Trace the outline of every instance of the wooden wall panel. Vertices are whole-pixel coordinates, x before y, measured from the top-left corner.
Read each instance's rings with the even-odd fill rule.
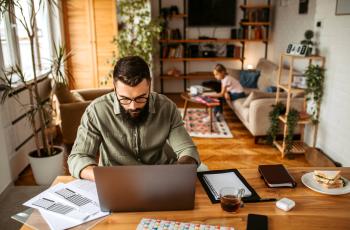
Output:
[[[106,76],[111,67],[107,62],[107,59],[112,57],[112,53],[115,48],[111,41],[117,30],[116,21],[116,13],[115,0],[65,0],[62,2],[63,8],[65,35],[65,39],[68,50],[72,52],[73,56],[69,62],[68,66],[74,78],[74,86],[71,88],[95,88],[100,86],[99,82],[102,77]]]
[[[97,64],[98,68],[97,72],[99,80],[103,78],[108,75],[109,71],[113,68],[110,64],[106,63],[112,58],[113,50],[116,51],[116,48],[114,44],[112,44],[113,36],[117,36],[117,27],[116,2],[111,0],[94,0],[95,18],[95,28],[96,42]],[[111,87],[112,83],[110,80],[109,84]],[[116,28],[113,31],[112,28]]]

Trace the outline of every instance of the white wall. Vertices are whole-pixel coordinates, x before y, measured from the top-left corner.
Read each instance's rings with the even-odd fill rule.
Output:
[[[260,57],[264,57],[265,47],[263,43],[259,42],[255,43],[246,43],[245,57],[246,57],[244,68],[249,64],[255,66]],[[187,27],[187,38],[192,38],[196,39],[200,36],[204,36],[213,37],[214,27],[200,27],[191,28]],[[212,71],[217,62],[202,62],[187,62],[187,72],[204,71]],[[164,83],[164,92],[183,92],[183,80],[166,80]],[[159,54],[157,53],[154,58],[154,67],[153,71],[155,80],[154,83],[155,91],[160,91],[160,82],[159,77],[160,73],[159,62]],[[214,37],[219,38],[230,38],[230,33],[231,27],[216,27]],[[183,13],[183,1],[179,0],[168,0],[166,1],[162,1],[162,7],[168,7],[172,5],[178,5],[180,13]],[[183,63],[169,62],[164,62],[164,74],[170,68],[174,66],[183,72]],[[236,27],[243,16],[242,10],[238,6],[243,4],[243,0],[237,0],[236,11]],[[183,28],[183,19],[175,19],[170,21],[170,28],[180,28],[181,33]],[[226,67],[241,69],[241,62],[237,61],[223,61],[219,63],[223,63]],[[159,14],[158,0],[151,0],[152,17],[157,17]],[[200,81],[188,81],[187,86],[200,83]],[[266,3],[268,0],[255,0],[255,2],[262,3]],[[241,45],[240,42],[234,45]],[[249,0],[249,2],[254,2],[253,0]]]
[[[335,160],[340,162],[345,166],[350,166],[350,152],[348,149],[350,137],[349,133],[350,127],[350,75],[350,63],[349,59],[350,49],[350,15],[336,16],[335,14],[336,0],[327,1],[321,0],[317,0],[316,6],[315,21],[321,21],[322,25],[320,31],[320,47],[321,55],[326,56],[326,71],[325,92],[321,108],[319,132],[317,145]]]
[[[318,137],[316,145],[320,148],[333,159],[341,163],[345,166],[350,166],[350,153],[347,148],[349,140],[350,121],[348,117],[350,116],[350,84],[350,64],[349,59],[350,47],[349,43],[350,33],[350,15],[339,16],[335,16],[336,0],[331,0],[327,1],[321,0],[313,0],[309,1],[309,11],[307,15],[298,15],[298,1],[286,0],[284,6],[280,6],[280,1],[276,1],[275,14],[272,37],[269,55],[269,59],[277,63],[278,62],[280,53],[285,51],[288,43],[293,42],[298,42],[303,39],[303,34],[306,29],[313,29],[317,34],[317,41],[319,42],[320,54],[326,58],[325,89],[324,97],[321,106],[320,123],[318,131]],[[306,132],[306,138],[310,145],[312,138],[312,132]],[[321,28],[316,27],[316,21],[321,21]],[[300,64],[299,69],[303,67]]]
[[[272,29],[270,39],[270,43],[268,55],[268,58],[276,63],[278,63],[281,52],[285,51],[289,43],[298,43],[304,39],[304,32],[308,29],[313,29],[314,25],[315,8],[316,0],[310,0],[307,14],[298,14],[299,1],[293,0],[283,1],[286,3],[282,4],[279,0],[275,0],[274,7],[274,12],[272,20]]]

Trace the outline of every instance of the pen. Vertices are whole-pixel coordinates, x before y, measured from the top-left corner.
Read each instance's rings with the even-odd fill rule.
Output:
[[[243,202],[248,203],[264,202],[268,202],[277,201],[277,199],[275,198],[259,198],[261,199],[247,200]]]
[[[277,201],[277,199],[275,198],[260,198],[262,199],[258,200],[258,202],[266,202]]]

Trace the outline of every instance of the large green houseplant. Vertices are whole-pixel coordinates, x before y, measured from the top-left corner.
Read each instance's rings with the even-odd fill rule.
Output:
[[[150,0],[135,0],[131,1],[127,0],[117,1],[118,21],[118,36],[113,38],[113,43],[117,46],[118,54],[114,53],[110,62],[113,67],[118,59],[128,56],[139,56],[143,58],[152,69],[152,56],[155,51],[155,46],[154,44],[155,40],[159,38],[162,27],[159,19],[152,19],[151,16]],[[102,84],[106,84],[108,79],[100,83]],[[111,71],[109,77],[111,77]]]
[[[54,178],[63,170],[63,148],[58,146],[53,146],[52,139],[52,127],[50,127],[52,118],[51,113],[51,107],[50,100],[48,101],[40,95],[39,87],[40,77],[43,73],[38,73],[36,68],[38,65],[35,55],[35,41],[37,35],[35,31],[36,17],[41,7],[47,6],[50,10],[57,6],[54,0],[41,0],[35,3],[36,0],[20,1],[22,0],[1,0],[0,3],[1,16],[4,17],[6,13],[10,17],[15,19],[24,29],[29,40],[29,45],[31,52],[30,58],[31,66],[31,71],[25,72],[22,67],[17,65],[8,70],[0,70],[0,90],[1,102],[4,103],[10,95],[19,102],[18,103],[26,109],[34,139],[36,149],[29,154],[29,160],[31,164],[34,176],[38,184],[46,184],[51,183]],[[54,82],[61,84],[66,84],[65,76],[67,72],[63,65],[70,55],[65,53],[64,47],[55,48],[55,56],[50,60],[51,64],[50,69],[45,73],[51,75]],[[17,89],[18,84],[29,92],[29,104],[24,104],[16,98],[14,93]],[[29,7],[29,17],[25,16],[23,4],[27,4],[27,10]],[[33,79],[28,82],[25,76],[31,75]],[[15,78],[20,80],[14,84]],[[15,10],[21,13],[16,15]],[[46,161],[52,162],[52,165]],[[36,130],[42,130],[39,132]],[[46,171],[41,170],[46,169]]]

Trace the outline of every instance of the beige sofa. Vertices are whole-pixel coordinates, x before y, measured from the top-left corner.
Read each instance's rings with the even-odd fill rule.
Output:
[[[276,93],[266,93],[265,91],[267,87],[276,85],[278,66],[274,63],[265,59],[260,59],[257,65],[256,69],[260,71],[260,76],[258,80],[258,89],[244,89],[247,97],[238,99],[233,102],[227,99],[227,103],[250,132],[255,137],[255,141],[257,141],[259,137],[266,136],[270,125],[270,121],[269,114],[272,109],[272,105],[274,105],[276,100]],[[293,95],[292,107],[300,111],[303,107],[304,103],[303,95],[299,94],[300,95]],[[282,83],[286,83],[288,75],[288,70],[284,69],[282,71]],[[239,80],[239,70],[228,70],[229,74],[230,74]],[[281,93],[281,102],[286,101],[286,93]],[[300,132],[297,128],[296,133]]]

